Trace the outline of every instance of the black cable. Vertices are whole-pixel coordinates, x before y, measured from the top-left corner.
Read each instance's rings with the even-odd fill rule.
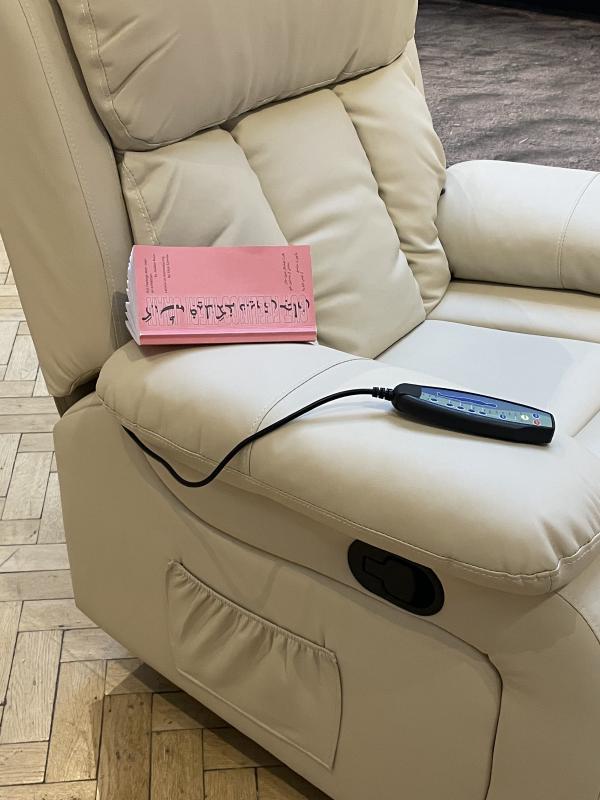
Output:
[[[130,430],[123,426],[125,431],[142,450],[142,451],[162,465],[174,479],[184,486],[191,488],[198,488],[206,485],[216,478],[223,469],[243,448],[288,423],[318,407],[341,398],[358,395],[368,395],[382,399],[391,400],[393,390],[376,387],[340,391],[316,400],[311,403],[262,429],[257,431],[238,443],[222,460],[206,478],[198,481],[190,481],[180,476],[166,460],[152,450]]]

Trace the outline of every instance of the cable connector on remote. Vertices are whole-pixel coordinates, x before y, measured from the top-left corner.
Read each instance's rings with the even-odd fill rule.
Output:
[[[394,389],[387,388],[383,387],[373,387],[372,392],[371,391],[373,397],[390,401],[392,401],[394,394]]]

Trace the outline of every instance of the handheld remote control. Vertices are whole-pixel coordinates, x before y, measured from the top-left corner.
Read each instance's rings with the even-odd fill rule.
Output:
[[[397,410],[429,423],[450,429],[489,437],[531,444],[548,444],[552,439],[555,429],[555,420],[551,413],[532,407],[507,401],[503,399],[445,388],[410,384],[399,384],[393,391],[392,403]]]

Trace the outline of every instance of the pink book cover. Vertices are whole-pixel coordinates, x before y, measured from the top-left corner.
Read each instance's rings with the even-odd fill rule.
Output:
[[[316,319],[314,303],[310,249],[307,245],[245,247],[183,247],[135,245],[132,250],[128,270],[126,314],[127,327],[137,343],[143,345],[206,344],[257,342],[314,341],[316,337]]]

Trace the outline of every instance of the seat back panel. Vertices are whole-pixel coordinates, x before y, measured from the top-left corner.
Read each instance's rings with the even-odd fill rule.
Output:
[[[190,246],[278,245],[286,243],[286,239],[264,194],[260,184],[243,151],[227,131],[217,128],[149,153],[132,151],[126,154],[120,166],[123,189],[136,243]]]
[[[124,295],[127,260],[132,241],[178,245],[271,245],[306,242],[312,246],[320,341],[365,357],[377,355],[421,322],[446,289],[449,275],[436,230],[437,201],[444,179],[444,157],[425,104],[413,36],[415,0],[327,0],[257,0],[250,5],[234,0],[129,0],[6,0],[0,11],[0,92],[3,107],[12,109],[0,130],[1,171],[12,187],[0,204],[0,224],[48,387],[53,395],[67,398],[81,385],[92,382],[108,356],[127,339],[124,323]]]
[[[448,263],[438,236],[436,225],[437,205],[445,180],[445,158],[442,146],[433,129],[430,113],[422,93],[418,91],[420,72],[412,66],[409,49],[406,54],[389,66],[354,80],[339,84],[335,90],[347,110],[369,159],[380,193],[395,227],[401,247],[420,289],[426,311],[434,307],[444,294],[450,278]]]
[[[447,262],[437,236],[435,221],[438,198],[445,178],[444,158],[410,59],[404,55],[393,64],[330,89],[322,89],[245,114],[223,127],[199,134],[189,140],[149,152],[126,152],[121,165],[125,195],[137,242],[170,245],[234,245],[294,243],[311,244],[319,336],[321,343],[370,358],[379,354],[425,319],[426,309],[439,301],[449,281]]]

